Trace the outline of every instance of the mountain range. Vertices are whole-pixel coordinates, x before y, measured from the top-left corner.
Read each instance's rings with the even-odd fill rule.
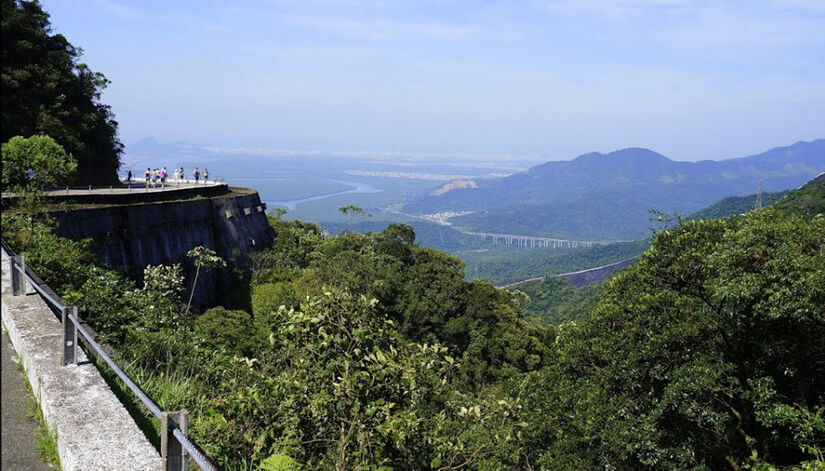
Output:
[[[708,160],[693,162],[675,161],[653,151],[642,148],[628,148],[606,154],[588,153],[569,161],[554,161],[545,163],[508,177],[476,181],[476,187],[460,188],[437,195],[427,194],[421,195],[405,206],[405,211],[416,214],[429,214],[447,211],[472,213],[451,218],[450,222],[464,229],[476,231],[524,234],[582,240],[616,240],[643,237],[649,233],[649,210],[654,209],[669,213],[689,214],[728,196],[754,194],[761,181],[763,191],[779,191],[797,187],[825,170],[825,138],[807,142],[802,141],[786,147],[778,147],[757,155],[718,161]]]

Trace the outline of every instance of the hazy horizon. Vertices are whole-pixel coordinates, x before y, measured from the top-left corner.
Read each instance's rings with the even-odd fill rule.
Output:
[[[594,150],[580,154],[557,158],[535,154],[456,153],[349,150],[287,149],[268,147],[217,146],[207,143],[198,143],[184,140],[160,142],[150,136],[131,143],[126,143],[125,155],[146,156],[141,152],[130,151],[130,145],[135,146],[144,141],[150,141],[155,145],[171,148],[175,146],[191,146],[214,154],[235,155],[257,158],[268,157],[333,157],[380,160],[385,159],[395,159],[415,161],[450,159],[467,163],[482,160],[497,162],[527,163],[534,165],[549,161],[569,161],[590,153],[608,154],[633,148],[643,148],[657,153],[671,160],[681,162],[697,162],[701,160],[709,160],[720,161],[754,156],[778,148],[789,147],[799,143],[809,143],[825,139],[825,137],[797,141],[759,150],[748,155],[734,155],[708,159],[678,159],[653,149],[642,146],[625,147],[608,150]],[[150,155],[154,151],[148,151]]]
[[[535,156],[540,160],[565,160],[590,151],[606,152],[627,147],[646,147],[675,160],[717,160],[755,154],[768,149],[821,138],[825,108],[825,3],[802,0],[773,0],[756,3],[655,0],[482,2],[437,0],[420,2],[251,0],[234,3],[82,0],[77,2],[46,1],[42,3],[51,16],[53,28],[86,52],[81,60],[113,81],[101,99],[116,113],[122,141],[128,145],[147,136],[162,142],[185,140],[218,146],[333,151]]]

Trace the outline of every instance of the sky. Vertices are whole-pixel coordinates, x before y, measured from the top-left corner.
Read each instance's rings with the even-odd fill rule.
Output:
[[[825,137],[825,0],[497,0],[304,0],[170,1],[42,0],[56,31],[84,50],[82,61],[112,81],[102,97],[117,116],[122,141],[128,145],[147,136],[160,141],[186,141],[223,146],[302,150],[535,155],[545,159],[567,159],[583,153],[637,146],[650,148],[680,161],[745,156],[798,141]]]

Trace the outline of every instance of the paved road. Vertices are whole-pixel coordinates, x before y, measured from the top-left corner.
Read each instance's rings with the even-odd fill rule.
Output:
[[[621,266],[622,264],[626,264],[639,258],[638,256],[597,267],[590,268],[573,272],[537,277],[531,278],[509,283],[495,285],[496,287],[505,289],[527,283],[543,280],[547,278],[568,277],[576,275],[584,274],[608,268]]]
[[[2,456],[0,468],[4,470],[48,471],[52,469],[41,459],[36,447],[35,433],[36,423],[27,417],[25,405],[29,398],[21,372],[17,368],[16,361],[16,354],[5,331],[2,335],[2,428]]]

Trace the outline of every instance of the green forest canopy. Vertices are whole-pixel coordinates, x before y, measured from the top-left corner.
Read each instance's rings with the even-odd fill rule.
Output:
[[[805,185],[795,190],[793,190],[783,199],[776,203],[776,208],[781,211],[801,215],[810,216],[825,213],[825,172]]]
[[[77,163],[61,146],[48,136],[34,136],[25,139],[17,135],[2,145],[2,187],[15,190],[24,188],[41,190],[46,187],[69,185],[72,181],[76,171]]]
[[[103,74],[93,71],[79,60],[83,51],[70,43],[63,35],[52,33],[49,17],[38,1],[0,0],[2,7],[2,121],[0,141],[5,142],[15,136],[49,135],[78,161],[76,184],[112,184],[116,182],[123,147],[117,136],[117,124],[109,106],[100,102],[100,94],[109,82]]]
[[[825,464],[825,300],[825,217],[793,217],[770,208],[726,219],[693,221],[657,233],[640,261],[605,284],[590,318],[554,327],[524,321],[524,298],[479,281],[464,282],[462,262],[441,252],[416,245],[411,227],[394,224],[381,233],[324,238],[320,226],[296,221],[271,220],[277,232],[275,246],[256,256],[248,301],[190,316],[182,315],[184,285],[176,268],[152,267],[143,288],[95,264],[89,242],[60,240],[44,226],[27,223],[24,216],[3,217],[3,234],[69,302],[77,302],[85,317],[117,350],[143,389],[165,409],[186,408],[192,412],[191,434],[225,469],[241,469],[243,463],[282,462],[308,470],[335,469],[549,470],[610,469],[821,469]]]

